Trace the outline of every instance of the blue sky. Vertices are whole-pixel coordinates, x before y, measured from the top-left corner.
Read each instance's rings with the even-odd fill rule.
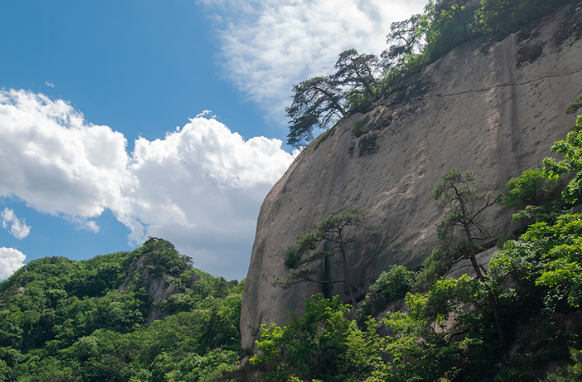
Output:
[[[265,0],[81,1],[51,1],[4,1],[0,18],[0,254],[0,280],[30,260],[46,256],[63,256],[79,260],[110,252],[132,250],[150,235],[171,240],[182,253],[192,257],[195,266],[214,275],[237,280],[246,276],[259,209],[264,196],[290,164],[295,154],[283,142],[287,133],[284,109],[289,103],[291,86],[312,76],[329,73],[340,51],[354,47],[363,52],[379,53],[383,48],[390,23],[421,11],[425,1],[339,0]]]

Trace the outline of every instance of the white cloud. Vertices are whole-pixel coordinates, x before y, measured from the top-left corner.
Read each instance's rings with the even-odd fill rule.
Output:
[[[0,279],[4,279],[10,276],[17,270],[24,265],[23,263],[26,258],[24,254],[14,248],[10,248],[0,247]]]
[[[131,187],[134,183],[127,169],[129,159],[125,149],[126,141],[122,134],[112,131],[109,127],[86,124],[82,115],[65,102],[61,100],[52,101],[46,96],[23,91],[0,91],[0,192],[0,196],[16,195],[41,212],[54,214],[61,213],[73,216],[92,217],[99,216],[105,208],[119,209],[123,203],[123,192],[125,187]]]
[[[228,78],[269,112],[271,117],[284,122],[284,107],[288,106],[291,86],[311,77],[330,73],[339,53],[350,48],[355,48],[362,53],[379,53],[386,48],[386,37],[391,22],[402,20],[422,11],[427,0],[219,0],[199,0],[212,15],[219,30],[221,55],[225,61],[224,68]]]
[[[53,88],[56,86],[51,82],[47,81],[46,81],[45,82],[46,86]]]
[[[10,226],[9,232],[16,238],[20,240],[28,236],[30,230],[30,226],[27,226],[24,219],[18,219],[14,213],[12,209],[6,208],[0,214],[1,219],[2,217],[2,227],[6,229]]]
[[[88,124],[80,113],[62,100],[51,100],[46,96],[23,91],[0,91],[0,180],[0,197],[15,195],[39,211],[62,216],[84,228],[96,232],[100,229],[91,218],[97,217],[107,208],[131,230],[130,241],[137,244],[149,236],[163,237],[173,242],[182,253],[193,257],[196,266],[214,274],[232,277],[244,276],[249,259],[260,203],[270,188],[289,166],[294,157],[281,149],[281,140],[256,137],[246,141],[217,120],[205,118],[210,112],[205,111],[174,132],[168,132],[164,138],[151,141],[144,138],[136,139],[134,153],[127,154],[125,136],[108,127]]]

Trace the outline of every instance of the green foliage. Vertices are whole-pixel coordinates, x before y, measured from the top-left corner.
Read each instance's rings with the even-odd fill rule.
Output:
[[[439,58],[453,48],[473,37],[471,26],[473,13],[466,9],[466,0],[429,0],[423,15],[420,20],[420,30],[426,41],[426,47],[424,51],[428,61],[432,62]]]
[[[512,207],[523,207],[529,205],[539,206],[543,203],[552,187],[556,185],[557,180],[552,178],[548,178],[541,169],[526,170],[517,178],[513,178],[507,183],[505,192],[501,201],[504,205]]]
[[[371,54],[359,54],[354,48],[341,52],[335,65],[336,72],[326,77],[314,77],[292,87],[293,95],[293,101],[291,106],[285,110],[291,121],[290,131],[287,137],[287,143],[292,146],[297,147],[305,146],[313,137],[313,128],[329,129],[336,120],[350,113],[366,111],[371,104],[370,99],[374,98],[377,91],[376,87],[378,83],[376,74],[379,70],[379,65],[377,57]]]
[[[436,184],[430,196],[437,201],[440,207],[445,212],[444,218],[437,227],[437,244],[431,253],[423,262],[421,270],[417,276],[414,290],[427,290],[457,261],[464,259],[470,259],[478,277],[482,277],[480,268],[476,264],[475,255],[482,249],[478,242],[493,237],[481,223],[481,214],[498,201],[499,197],[492,198],[487,191],[479,191],[470,185],[476,179],[472,173],[463,173],[456,168],[445,173],[442,177],[442,181]]]
[[[366,221],[363,211],[358,208],[350,208],[342,212],[330,216],[318,223],[314,224],[314,228],[300,235],[295,246],[288,249],[285,253],[285,265],[293,270],[284,281],[278,283],[284,287],[289,287],[297,283],[305,281],[323,283],[345,283],[350,295],[353,307],[357,305],[353,293],[348,268],[346,254],[347,246],[361,239],[355,235],[348,235],[349,228],[361,226]],[[316,272],[312,267],[315,262],[325,257],[333,256],[339,253],[342,259],[344,280],[321,280],[314,276]],[[322,242],[326,244],[324,250],[317,250],[318,246]]]
[[[570,349],[570,353],[572,361],[576,364],[573,365],[569,365],[563,368],[558,369],[556,373],[548,373],[547,381],[552,382],[566,382],[582,380],[582,350]]]
[[[561,6],[569,2],[569,0],[481,0],[481,7],[475,12],[476,29],[483,34],[494,36],[496,38],[501,38],[524,27],[530,22],[539,18],[547,14]]]
[[[340,54],[334,67],[337,71],[333,75],[333,80],[342,87],[346,87],[350,89],[348,93],[352,91],[360,91],[363,96],[367,98],[373,97],[375,92],[375,86],[377,85],[376,72],[378,69],[378,60],[376,56],[372,54],[358,54],[357,49],[348,49]]]
[[[264,376],[267,381],[282,381],[292,376],[301,380],[346,381],[377,381],[381,379],[373,379],[373,374],[387,375],[388,366],[381,356],[383,341],[375,332],[375,323],[371,320],[368,325],[373,329],[363,332],[358,329],[355,321],[345,318],[351,308],[340,303],[338,298],[324,299],[319,295],[315,295],[306,302],[306,310],[303,318],[293,314],[291,322],[283,328],[273,324],[269,326],[263,325],[261,329],[261,336],[256,345],[262,353],[253,356],[250,362],[266,371]]]
[[[0,381],[113,381],[218,380],[236,368],[239,360],[240,344],[239,326],[243,284],[213,277],[191,267],[189,258],[179,254],[171,243],[161,239],[151,238],[141,247],[130,253],[121,252],[97,257],[84,261],[73,261],[60,257],[34,259],[0,284]],[[153,302],[147,291],[146,280],[161,277],[175,284],[179,292],[162,301]],[[148,326],[146,319],[152,310],[163,312],[166,317]]]
[[[365,321],[369,315],[374,315],[383,308],[391,301],[402,299],[405,297],[406,293],[410,291],[414,281],[414,273],[406,269],[405,266],[393,265],[388,272],[382,272],[373,285],[369,288],[364,300],[360,304],[358,311],[358,315],[361,321]]]
[[[553,158],[545,158],[543,161],[545,174],[551,178],[556,178],[564,174],[578,171],[575,176],[568,184],[562,192],[562,196],[567,203],[573,204],[578,201],[582,194],[582,164],[582,129],[582,115],[579,115],[575,125],[578,131],[572,131],[567,135],[566,139],[558,141],[552,146],[551,151],[562,154],[566,158],[560,162]]]
[[[387,44],[390,46],[388,50],[384,51],[381,56],[385,60],[383,65],[386,70],[390,68],[392,61],[401,57],[411,55],[422,50],[421,33],[419,26],[419,22],[421,18],[421,14],[416,14],[403,21],[392,22],[390,26],[390,32],[387,36]]]
[[[285,261],[284,263],[287,268],[295,268],[300,265],[301,261],[301,254],[297,252],[296,248],[294,247],[290,247],[285,253]]]
[[[456,250],[466,257],[467,255],[462,252],[474,250],[476,245],[475,240],[481,240],[492,237],[482,225],[479,220],[482,212],[487,208],[493,205],[499,198],[492,198],[487,191],[480,191],[473,188],[470,184],[476,179],[472,173],[461,173],[460,170],[455,169],[449,171],[442,176],[442,182],[437,183],[431,195],[439,204],[446,213],[443,220],[439,225],[438,233],[441,243],[451,239],[456,228],[460,229],[464,238],[458,246]]]
[[[513,178],[507,183],[505,192],[499,200],[499,204],[522,209],[513,216],[513,222],[523,219],[529,222],[540,222],[542,221],[553,222],[562,212],[561,204],[559,200],[551,200],[550,195],[551,191],[557,183],[559,179],[548,177],[542,169],[526,170],[517,178]]]
[[[359,137],[364,134],[368,132],[367,128],[366,127],[365,121],[361,119],[353,121],[352,123],[353,129],[353,134],[355,137]]]
[[[430,255],[424,259],[420,269],[416,276],[413,290],[420,291],[428,291],[432,285],[449,270],[454,262],[455,258],[448,249],[447,243],[438,243],[432,251]]]
[[[497,277],[509,277],[531,293],[535,290],[544,294],[543,301],[548,309],[555,310],[559,303],[565,303],[569,306],[575,308],[579,307],[582,296],[582,279],[580,275],[580,256],[582,245],[580,238],[582,234],[582,214],[564,214],[559,217],[554,225],[543,222],[531,225],[520,241],[511,241],[506,243],[502,251],[498,252],[492,261],[491,266]]]
[[[287,144],[296,147],[304,146],[313,139],[313,128],[328,129],[335,120],[344,116],[346,112],[343,106],[345,95],[341,89],[339,84],[334,81],[332,77],[315,77],[302,82],[292,88],[294,94],[292,105],[286,109],[287,116],[291,119],[291,125],[289,134],[287,136]]]
[[[577,112],[582,106],[582,95],[580,96],[579,96],[567,107],[566,112],[568,114],[573,114]]]
[[[390,312],[380,324],[372,319],[358,327],[356,322],[347,318],[349,309],[336,298],[328,300],[315,296],[307,304],[304,317],[293,316],[290,324],[282,328],[275,325],[263,326],[257,345],[263,354],[253,356],[251,362],[264,371],[266,380],[382,381],[489,380],[530,380],[551,361],[563,357],[565,344],[579,347],[576,335],[555,321],[556,314],[564,314],[578,309],[582,300],[582,214],[562,214],[551,224],[544,222],[531,225],[520,241],[508,240],[490,264],[492,277],[472,278],[465,275],[457,279],[436,278],[427,288],[426,293],[406,294],[407,312]],[[402,297],[411,286],[413,275],[403,267],[394,267],[383,274],[370,289],[360,311],[383,308],[389,300]],[[445,175],[433,194],[452,209],[462,206],[458,195],[479,196],[476,200],[482,200],[483,194],[471,189],[472,175],[453,171]],[[571,380],[579,375],[579,353],[573,353],[576,364],[548,376],[548,380]],[[498,335],[501,326],[522,350],[514,357],[505,357],[505,347]],[[315,231],[299,240],[306,248],[314,244]],[[433,253],[442,259],[442,251],[449,247],[442,246]],[[499,313],[498,317],[491,312],[493,303]],[[516,327],[536,329],[517,331]]]
[[[492,198],[487,191],[479,191],[470,185],[476,179],[472,173],[461,173],[460,170],[455,169],[447,172],[442,176],[442,182],[437,183],[431,195],[445,212],[444,220],[438,225],[437,236],[440,244],[430,257],[434,259],[443,261],[445,266],[449,266],[454,262],[461,259],[470,259],[477,275],[481,279],[481,272],[475,261],[475,255],[482,249],[477,242],[493,237],[480,221],[482,213],[497,202],[499,197]]]
[[[157,278],[165,274],[170,276],[177,277],[191,267],[191,259],[187,256],[180,254],[175,248],[173,244],[165,240],[153,237],[149,237],[140,248],[131,252],[129,256],[124,260],[124,265],[128,265],[132,262],[138,260],[140,257],[145,256],[145,263],[149,273],[152,277]]]

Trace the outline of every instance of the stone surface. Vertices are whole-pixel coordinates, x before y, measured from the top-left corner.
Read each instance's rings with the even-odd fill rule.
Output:
[[[304,283],[285,290],[274,283],[287,277],[283,252],[294,243],[300,234],[325,217],[353,206],[365,208],[371,229],[359,233],[366,238],[365,242],[350,249],[348,261],[359,299],[379,274],[393,264],[403,264],[412,268],[418,267],[434,246],[437,222],[443,217],[429,194],[445,172],[454,168],[472,172],[477,176],[476,184],[500,193],[509,179],[517,176],[524,170],[540,167],[553,142],[564,137],[576,117],[564,113],[566,107],[582,90],[582,42],[575,32],[581,24],[580,8],[571,8],[557,12],[496,44],[477,40],[458,47],[406,82],[405,90],[396,92],[367,114],[357,114],[341,121],[324,140],[317,139],[297,157],[288,170],[267,195],[261,208],[251,262],[245,285],[241,320],[242,346],[246,348],[253,346],[261,324],[273,322],[282,325],[289,321],[288,309],[301,314],[304,308],[303,301],[314,293],[338,294],[348,301],[344,288],[340,284],[325,290],[320,285]],[[500,235],[508,232],[511,211],[496,207],[487,214],[485,223]],[[319,278],[331,280],[342,276],[338,257],[319,265]],[[364,118],[369,132],[357,138],[352,135],[352,122]]]
[[[170,282],[176,280],[171,276],[166,275],[155,278],[151,276],[146,266],[147,255],[142,255],[138,260],[131,263],[128,267],[127,272],[127,276],[123,284],[120,285],[118,289],[120,293],[124,293],[134,281],[133,278],[134,272],[138,272],[141,276],[141,281],[146,288],[148,295],[154,302],[166,300],[173,295],[180,291]],[[154,305],[152,305],[148,311],[146,325],[150,325],[156,320],[161,320],[167,315],[166,311]],[[200,280],[200,276],[193,274],[189,281],[189,288],[195,281]]]

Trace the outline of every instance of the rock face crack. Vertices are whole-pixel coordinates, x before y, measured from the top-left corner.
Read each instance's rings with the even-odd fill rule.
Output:
[[[562,10],[543,20],[525,43],[512,36],[491,46],[487,55],[478,41],[471,41],[460,46],[405,82],[405,91],[390,96],[379,106],[365,114],[358,114],[342,120],[325,140],[314,140],[311,146],[319,145],[317,149],[304,150],[268,194],[261,208],[249,271],[246,279],[241,316],[242,347],[253,348],[261,323],[284,325],[290,321],[287,311],[303,314],[304,300],[316,293],[339,295],[345,302],[350,301],[343,285],[329,285],[325,291],[318,283],[302,283],[285,290],[275,285],[275,281],[285,279],[288,272],[284,264],[284,251],[296,243],[298,236],[326,217],[351,207],[358,207],[367,210],[368,239],[348,251],[347,260],[356,298],[365,294],[367,288],[384,271],[396,263],[415,269],[430,254],[436,239],[436,224],[443,218],[429,194],[445,172],[454,168],[475,173],[479,187],[502,193],[506,183],[523,171],[539,167],[552,144],[566,135],[576,116],[565,114],[565,108],[582,92],[582,39],[556,47],[553,40],[568,11]],[[512,212],[498,206],[487,211],[484,224],[497,230],[492,234],[503,235],[508,231]],[[530,64],[517,66],[518,49],[526,44],[543,46],[543,53]],[[357,138],[353,136],[353,121],[364,119],[372,126],[386,119],[386,126]],[[333,258],[319,267],[320,280],[337,278],[341,273],[340,264]],[[376,135],[373,155],[359,155],[361,138],[372,134]]]
[[[537,78],[526,81],[513,83],[498,84],[488,88],[482,88],[474,89],[463,91],[450,93],[446,94],[430,95],[425,96],[424,98],[433,97],[451,97],[475,93],[481,93],[488,92],[495,89],[507,87],[513,87],[527,85],[534,83],[538,83],[542,81],[547,79],[564,78],[582,73],[582,69],[569,72],[562,74],[551,74],[547,75]]]

